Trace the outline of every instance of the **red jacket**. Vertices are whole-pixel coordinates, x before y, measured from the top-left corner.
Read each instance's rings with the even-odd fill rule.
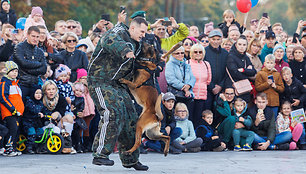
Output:
[[[15,109],[22,115],[24,111],[24,104],[22,100],[22,94],[21,90],[18,85],[18,81],[12,80],[7,79],[9,78],[3,77],[1,81],[1,85],[0,92],[1,90],[0,104],[2,119],[6,118],[4,117],[12,116],[12,111],[13,113]]]

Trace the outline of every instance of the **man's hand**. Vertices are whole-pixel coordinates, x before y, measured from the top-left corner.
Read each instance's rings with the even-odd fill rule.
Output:
[[[135,56],[133,52],[128,52],[125,57],[128,58],[135,58]]]
[[[165,128],[165,129],[168,135],[170,135],[171,128],[172,127],[168,126],[166,127]]]
[[[212,89],[212,93],[215,95],[219,93],[222,89],[222,87],[218,85],[214,85],[216,86]]]
[[[179,27],[179,26],[176,21],[173,17],[171,17],[168,19],[172,22],[172,26],[174,29],[178,29]]]
[[[272,88],[276,89],[276,84],[273,82],[271,85]]]
[[[269,139],[267,142],[261,143],[257,143],[259,144],[258,149],[262,150],[266,150],[270,144],[270,143]]]
[[[294,102],[290,105],[294,106],[298,106],[300,104],[300,100],[296,99],[293,99]]]
[[[126,14],[124,9],[121,13],[118,13],[118,23],[124,23],[126,20],[127,12]]]
[[[160,25],[162,25],[162,21],[164,21],[164,19],[159,19],[154,23],[149,26],[153,29],[154,28],[156,28]]]

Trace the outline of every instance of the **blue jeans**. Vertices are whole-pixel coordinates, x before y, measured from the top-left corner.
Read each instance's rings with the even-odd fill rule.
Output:
[[[232,135],[234,142],[235,145],[239,145],[240,143],[240,139],[241,137],[245,138],[246,143],[244,144],[247,144],[251,146],[254,140],[254,134],[256,134],[252,131],[247,130],[242,128],[238,129],[235,129],[233,130]],[[244,145],[243,143],[242,145]]]
[[[273,149],[273,145],[281,144],[286,143],[290,141],[292,137],[292,135],[290,131],[286,131],[275,135],[275,137],[274,142],[269,145],[268,149]],[[262,143],[267,141],[267,137],[261,137],[257,134],[255,132],[254,143],[255,144]]]
[[[147,147],[152,149],[158,152],[162,151],[161,142],[162,141],[150,140],[146,142],[146,145]],[[182,129],[178,127],[174,128],[174,129],[170,131],[170,143],[174,141],[176,139],[182,135]],[[168,135],[165,130],[161,130],[161,131],[164,135]]]

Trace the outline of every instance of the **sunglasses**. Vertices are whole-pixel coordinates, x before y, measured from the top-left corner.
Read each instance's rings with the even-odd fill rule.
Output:
[[[202,54],[204,52],[202,51],[194,51],[195,54]]]
[[[67,26],[67,28],[72,29],[76,28],[78,26]]]
[[[172,54],[177,55],[181,54],[184,55],[184,52],[177,52]]]
[[[209,43],[209,41],[207,40],[201,40],[202,43]]]
[[[264,33],[268,32],[268,30],[260,30],[260,33]]]
[[[187,45],[191,46],[194,44],[192,43],[185,43],[184,46],[189,46]]]
[[[67,40],[68,43],[74,42],[74,43],[78,40]]]

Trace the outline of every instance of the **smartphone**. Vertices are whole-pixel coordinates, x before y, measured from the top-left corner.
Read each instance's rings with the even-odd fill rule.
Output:
[[[120,14],[123,10],[124,12],[126,8],[125,6],[120,6]]]
[[[162,25],[164,26],[168,26],[172,25],[172,22],[170,21],[162,21]]]
[[[101,19],[104,19],[106,21],[110,21],[110,15],[108,14],[102,14],[101,17]]]
[[[262,16],[266,18],[268,18],[268,13],[263,13]]]
[[[274,82],[274,80],[273,75],[269,75],[268,78],[269,79],[273,80],[271,81]]]

